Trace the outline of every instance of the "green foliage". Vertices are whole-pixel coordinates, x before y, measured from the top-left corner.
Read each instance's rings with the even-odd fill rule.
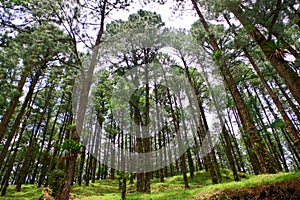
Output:
[[[279,129],[285,127],[285,124],[283,120],[279,118],[276,118],[272,124],[270,124],[270,126],[276,129]]]
[[[50,188],[52,189],[52,196],[55,197],[62,191],[64,184],[64,177],[65,171],[63,170],[57,169],[53,171],[49,174],[49,180],[48,178]]]
[[[203,28],[202,29],[202,25],[200,21],[199,20],[197,21],[192,24],[192,28],[191,28],[190,32],[192,36],[195,40],[197,43],[202,44],[207,40],[207,34]]]
[[[244,180],[239,182],[233,182],[225,183],[214,185],[209,186],[199,189],[199,192],[192,196],[192,199],[202,199],[211,197],[226,189],[230,189],[229,188],[238,192],[239,189],[247,188],[251,189],[257,186],[262,186],[267,184],[272,183],[291,180],[300,177],[300,173],[299,172],[295,173],[291,172],[293,173],[281,173],[276,175],[270,174],[266,174],[262,175],[254,176],[249,179]]]
[[[16,187],[12,186],[7,189],[7,193],[9,193],[5,196],[4,197],[0,196],[0,200],[35,200],[39,198],[42,194],[42,192],[43,188],[38,188],[34,185],[23,185],[22,187],[22,191],[20,192],[15,192],[15,188]]]
[[[158,179],[151,180],[151,194],[133,193],[135,189],[135,185],[126,184],[128,188],[127,191],[129,192],[126,196],[127,199],[137,200],[144,199],[146,200],[151,199],[164,200],[171,199],[193,199],[201,195],[208,196],[212,196],[218,191],[227,188],[237,188],[252,187],[256,185],[260,185],[268,183],[289,180],[298,177],[300,177],[300,173],[283,173],[276,175],[262,175],[255,177],[249,177],[247,174],[247,178],[242,180],[241,182],[233,182],[232,172],[228,170],[224,170],[222,173],[222,178],[225,183],[215,185],[211,185],[211,183],[208,172],[203,171],[197,172],[194,179],[189,178],[189,182],[191,186],[191,189],[184,189],[182,176],[177,176],[166,178],[164,183],[160,183]],[[107,199],[105,200],[114,199],[119,199],[120,195],[119,192],[116,193],[100,190],[100,195],[96,193],[91,194],[91,196],[82,199]],[[108,179],[103,181],[97,182],[93,188],[108,184]],[[118,184],[114,183],[115,189],[117,189],[117,185]],[[82,196],[78,196],[77,200],[83,197]]]
[[[7,6],[11,6],[16,5],[14,6],[19,5],[25,5],[31,2],[29,1],[31,0],[5,0],[7,1],[1,0],[0,2],[6,5]]]
[[[68,152],[70,154],[76,154],[80,152],[83,146],[83,145],[78,142],[75,141],[70,139],[66,139],[62,146],[62,148],[63,150]]]
[[[146,200],[150,199],[161,200],[171,200],[175,199],[177,200],[207,198],[216,195],[221,191],[228,189],[236,190],[246,188],[250,189],[258,186],[262,186],[266,184],[292,180],[300,177],[300,172],[296,172],[273,174],[268,174],[253,176],[246,175],[246,178],[239,182],[233,182],[232,172],[228,170],[222,170],[222,179],[226,182],[219,184],[211,185],[208,173],[204,171],[196,172],[194,180],[189,178],[191,189],[184,189],[183,184],[182,176],[177,176],[165,178],[165,183],[160,183],[158,179],[152,179],[151,190],[152,190],[151,194],[134,193],[135,189],[135,184],[127,184],[127,194],[125,198],[135,200]],[[112,180],[109,179],[97,181],[89,186],[72,186],[70,199],[95,200],[101,199],[106,200],[111,200],[120,199],[121,195],[118,189],[118,180]],[[21,193],[15,193],[13,187],[9,187],[7,197],[0,197],[0,200],[27,200],[36,199],[40,196],[42,188],[38,189],[31,185],[24,185]],[[50,177],[51,181],[58,177],[62,177],[63,171],[55,171]]]
[[[266,46],[267,46],[270,56],[271,57],[269,58],[274,57],[278,59],[283,59],[285,55],[284,49],[286,48],[281,44],[281,42],[279,40],[275,41],[271,40],[273,41],[269,41]]]
[[[76,124],[74,123],[70,125],[67,127],[68,130],[72,130],[76,128]]]
[[[85,42],[93,37],[83,31],[91,23],[81,24],[77,18],[82,17],[94,20],[98,26],[97,20],[100,16],[102,1],[96,2],[100,5],[93,5],[89,14],[78,11],[78,7],[68,8],[71,18],[63,15],[64,11],[65,1],[9,0],[5,1],[1,0],[5,13],[1,15],[1,22],[0,53],[0,117],[2,117],[12,98],[23,94],[15,88],[23,71],[27,77],[27,81],[34,76],[37,69],[42,69],[43,74],[30,104],[31,109],[20,124],[20,128],[25,127],[24,132],[15,162],[19,166],[24,159],[30,138],[33,133],[37,133],[37,141],[32,153],[34,162],[49,154],[44,149],[49,143],[51,155],[55,147],[61,147],[68,156],[81,152],[83,146],[78,142],[68,139],[62,144],[65,117],[69,116],[73,81],[77,71],[69,67],[76,63],[76,41],[79,37],[81,42]],[[235,80],[242,91],[246,79],[250,86],[260,88],[262,85],[256,74],[249,70],[249,63],[244,62],[245,58],[239,51],[243,47],[247,47],[260,68],[266,69],[267,62],[260,62],[261,50],[254,49],[247,32],[254,26],[235,27],[228,29],[214,22],[208,24],[210,31],[217,41],[222,50],[213,51],[209,45],[207,32],[203,29],[201,23],[198,21],[193,24],[190,35],[183,31],[169,33],[171,37],[169,41],[180,52],[180,56],[189,58],[191,62],[187,64],[197,97],[205,100],[209,99],[210,94],[199,71],[193,66],[195,62],[211,69],[211,57],[216,60],[231,58],[233,62],[227,59]],[[296,173],[257,176],[237,183],[227,183],[233,179],[230,171],[222,170],[222,179],[225,183],[212,186],[209,174],[203,171],[195,173],[195,179],[188,179],[192,189],[183,190],[183,181],[181,176],[165,178],[165,182],[161,183],[156,179],[151,180],[151,188],[152,194],[128,194],[128,199],[183,199],[214,194],[215,190],[239,187],[250,187],[268,182],[285,180],[300,176]],[[275,15],[274,10],[276,1],[263,1],[243,2],[246,6],[244,16],[248,18],[262,30],[263,35],[274,37],[267,45],[271,57],[284,58],[286,48],[283,41],[289,42],[299,53],[299,28],[296,24],[300,18],[291,11],[294,1],[288,6],[288,1],[284,1],[273,27],[272,20]],[[109,70],[115,70],[113,75],[110,71],[103,70],[97,74],[98,82],[93,92],[98,121],[104,125],[101,130],[110,138],[115,138],[121,131],[110,111],[114,103],[110,101],[114,83],[118,81],[119,77],[134,67],[145,64],[145,53],[136,48],[126,48],[126,55],[121,58],[129,62],[112,64]],[[108,24],[104,36],[107,37],[133,29],[160,28],[164,26],[161,16],[154,12],[140,10],[136,13],[130,15],[127,21],[118,20]],[[72,192],[77,198],[86,199],[120,199],[117,182],[110,180],[100,180],[90,187],[74,186]],[[203,5],[213,6],[206,9],[210,12],[204,14],[217,20],[226,7],[239,6],[242,1],[236,0],[225,1],[218,0],[197,2]],[[11,186],[8,191],[9,195],[0,199],[37,199],[41,193],[40,189],[25,184],[20,193],[14,193]],[[55,195],[61,191],[63,182],[64,170],[55,170],[48,175],[50,185]],[[160,62],[164,62],[181,73],[185,73],[184,68],[178,65],[175,66],[171,56],[158,53],[154,51],[148,54],[151,59]],[[145,90],[140,87],[132,97],[132,104],[145,116]],[[156,89],[159,99],[170,116],[171,106],[167,99],[167,89],[159,86]],[[276,129],[285,128],[283,119],[277,118],[268,126]],[[128,6],[127,1],[108,1],[107,12],[116,8],[118,3]],[[259,96],[244,95],[250,104],[257,103]],[[174,108],[178,120],[182,117],[179,108]],[[166,127],[172,135],[174,128],[170,122]],[[52,126],[54,134],[51,142],[48,132]],[[234,107],[234,102],[232,98],[227,103],[229,108]],[[141,39],[138,34],[133,34],[132,41]],[[130,184],[128,191],[135,192],[135,186]],[[73,124],[67,127],[68,132],[77,127]],[[25,24],[21,26],[12,23],[19,20]],[[300,60],[298,56],[294,65],[299,66]],[[29,178],[35,167],[30,166]],[[275,85],[273,79],[269,78],[270,85]],[[54,114],[58,113],[58,120],[54,121]],[[108,170],[108,168],[100,166],[100,171]],[[287,144],[281,139],[282,144],[287,148]],[[15,140],[9,149],[14,149]],[[204,105],[210,105],[209,101],[204,101]],[[252,115],[260,114],[250,110]],[[143,38],[151,43],[151,38]],[[243,144],[242,139],[237,139],[239,143]],[[234,36],[233,31],[237,31],[238,35]],[[119,173],[118,179],[125,174]],[[14,116],[20,111],[18,107]],[[89,7],[92,3],[81,7]],[[242,153],[246,153],[243,146]],[[282,101],[285,107],[287,102]],[[39,131],[37,124],[41,126]],[[270,133],[266,132],[262,136]]]
[[[295,64],[299,69],[300,65],[300,56],[298,55],[295,61]]]
[[[213,57],[215,60],[219,60],[223,55],[224,53],[220,50],[217,50],[213,51]]]
[[[154,12],[152,12],[144,10],[139,10],[138,12],[129,16],[128,21],[126,21],[118,20],[107,25],[106,30],[108,34],[114,35],[119,33],[123,31],[135,29],[144,28],[159,28],[165,25],[165,24],[162,20],[160,15]]]

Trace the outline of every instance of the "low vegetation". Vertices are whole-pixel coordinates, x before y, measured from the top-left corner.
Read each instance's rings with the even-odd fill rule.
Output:
[[[15,200],[34,199],[55,200],[137,199],[173,199],[299,199],[300,145],[300,5],[299,0],[175,0],[76,0],[0,0],[0,199]]]
[[[180,175],[168,178],[166,178],[164,183],[159,182],[159,179],[154,178],[152,181],[151,194],[137,193],[135,188],[135,184],[127,184],[127,194],[125,198],[135,200],[147,200],[151,199],[160,200],[177,199],[175,200],[185,199],[189,200],[198,199],[270,199],[295,199],[300,198],[300,172],[294,172],[274,174],[268,174],[253,176],[246,174],[239,174],[244,178],[239,182],[234,182],[233,180],[232,173],[228,170],[222,170],[222,177],[223,183],[212,185],[210,182],[208,173],[204,171],[197,172],[192,180],[189,176],[190,189],[184,189],[184,185],[182,177]],[[121,199],[121,193],[118,188],[118,180],[111,180],[107,179],[98,181],[87,186],[81,186],[73,185],[70,198],[73,200],[112,200]],[[24,185],[21,192],[15,192],[14,186],[8,188],[8,194],[4,197],[0,197],[0,200],[29,200],[38,199],[42,193],[42,188],[38,188],[34,185]]]

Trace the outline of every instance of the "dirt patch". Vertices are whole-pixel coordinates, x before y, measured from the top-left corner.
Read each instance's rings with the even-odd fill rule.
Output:
[[[224,200],[228,199],[237,200],[296,200],[300,199],[300,178],[296,178],[288,181],[283,181],[270,184],[260,185],[262,186],[257,186],[253,188],[245,188],[227,189],[220,191],[220,190],[214,195],[208,198],[205,199],[208,200]]]

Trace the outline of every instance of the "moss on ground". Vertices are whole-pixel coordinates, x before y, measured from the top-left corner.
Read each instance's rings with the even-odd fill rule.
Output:
[[[135,183],[131,184],[127,183],[127,193],[126,198],[130,200],[178,200],[189,199],[187,200],[198,199],[237,199],[241,197],[249,196],[249,198],[256,197],[259,195],[267,195],[268,191],[267,187],[274,188],[282,188],[277,192],[281,192],[286,189],[292,191],[287,186],[300,190],[300,188],[295,187],[300,181],[300,172],[281,173],[275,174],[269,174],[254,176],[244,174],[240,174],[244,177],[240,182],[234,182],[232,174],[229,170],[222,170],[222,183],[220,184],[212,185],[210,178],[208,173],[204,171],[196,172],[193,179],[189,178],[190,189],[185,189],[183,182],[182,175],[166,178],[164,183],[160,183],[158,178],[151,179],[151,194],[136,193],[135,188]],[[83,186],[73,185],[70,198],[74,200],[114,200],[121,199],[120,191],[118,189],[118,180],[100,180],[87,186],[81,185]],[[33,185],[23,185],[21,192],[16,193],[13,186],[9,187],[6,197],[0,197],[0,200],[36,200],[42,195],[42,188],[37,188]],[[258,188],[265,188],[265,190],[258,190]],[[259,191],[259,194],[254,193],[253,191]],[[247,192],[254,195],[248,195]]]

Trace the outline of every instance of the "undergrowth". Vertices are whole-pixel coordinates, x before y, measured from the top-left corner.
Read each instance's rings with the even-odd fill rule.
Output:
[[[185,189],[182,177],[181,175],[165,178],[163,183],[159,182],[159,179],[155,178],[151,180],[151,194],[136,193],[135,188],[135,183],[131,184],[127,183],[127,193],[126,198],[132,200],[181,200],[186,199],[190,200],[195,199],[253,199],[257,198],[261,199],[268,197],[278,199],[282,199],[286,195],[285,191],[291,192],[290,198],[296,195],[298,190],[300,194],[300,172],[295,172],[272,174],[253,176],[245,174],[241,174],[242,180],[234,183],[232,173],[228,170],[222,170],[222,183],[213,185],[212,184],[208,173],[204,171],[196,172],[193,179],[189,177],[189,181],[190,189]],[[73,185],[71,192],[70,199],[75,200],[116,200],[121,199],[121,195],[118,189],[118,180],[99,180],[94,183],[90,183],[89,186],[81,185],[83,186]],[[41,196],[43,188],[38,188],[34,185],[22,185],[22,191],[17,193],[14,186],[9,186],[6,197],[0,197],[0,200],[36,200]],[[277,192],[276,197],[269,195]]]

